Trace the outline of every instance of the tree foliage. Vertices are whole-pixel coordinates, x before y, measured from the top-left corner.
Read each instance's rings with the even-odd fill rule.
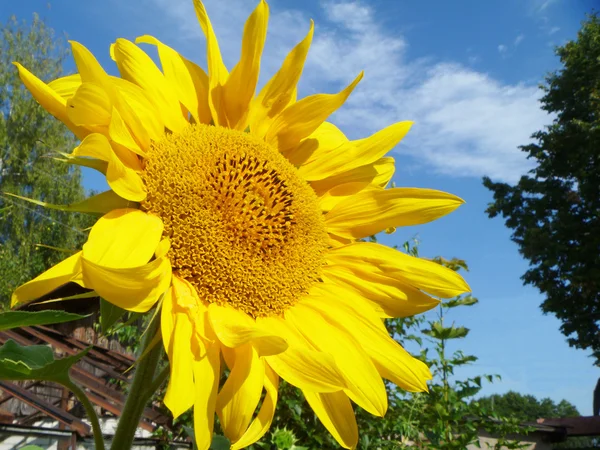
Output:
[[[540,290],[546,297],[541,306],[544,313],[553,313],[562,321],[561,330],[568,337],[569,345],[593,350],[596,359],[600,361],[600,82],[600,22],[597,15],[592,15],[584,22],[576,40],[555,49],[563,65],[561,70],[548,74],[543,90],[542,108],[554,116],[553,124],[534,134],[535,143],[520,147],[537,165],[515,185],[495,183],[485,176],[484,185],[493,192],[494,200],[486,211],[491,218],[502,214],[508,227],[513,230],[512,240],[519,245],[521,254],[530,262],[530,267],[522,278],[525,284],[531,284]]]
[[[65,258],[65,253],[38,244],[67,249],[76,249],[82,242],[85,236],[81,229],[91,223],[89,218],[46,209],[6,196],[6,192],[17,194],[53,203],[66,204],[82,200],[85,193],[81,185],[81,173],[78,169],[52,159],[57,151],[70,152],[76,143],[72,135],[58,120],[48,114],[32,97],[22,84],[12,63],[18,61],[43,80],[50,81],[62,75],[62,63],[68,52],[60,40],[56,40],[52,31],[35,15],[31,23],[19,22],[13,17],[0,30],[0,141],[0,230],[0,309],[6,305],[14,288]]]
[[[512,391],[502,394],[496,394],[484,397],[477,400],[479,404],[500,415],[514,417],[524,422],[534,422],[539,418],[579,417],[580,415],[576,407],[568,401],[564,399],[557,403],[549,398],[545,398],[538,400],[535,396],[522,394]]]

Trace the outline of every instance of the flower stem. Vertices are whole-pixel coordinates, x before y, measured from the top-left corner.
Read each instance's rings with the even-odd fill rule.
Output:
[[[144,357],[138,361],[133,380],[122,413],[120,417],[111,448],[111,450],[129,450],[132,445],[136,430],[139,424],[144,408],[154,392],[146,387],[154,384],[154,376],[161,356],[162,348],[161,344],[155,344],[153,348],[147,351]],[[155,317],[149,325],[142,340],[141,351],[143,353],[151,342],[159,328],[160,322],[159,317]]]
[[[83,390],[68,378],[60,383],[72,392],[82,404],[91,423],[93,432],[94,446],[96,450],[104,450],[105,448],[101,429],[98,417],[90,401]]]
[[[146,390],[149,396],[155,393],[159,389],[169,376],[170,371],[170,367],[168,364],[162,368],[155,377],[151,384],[150,384]]]

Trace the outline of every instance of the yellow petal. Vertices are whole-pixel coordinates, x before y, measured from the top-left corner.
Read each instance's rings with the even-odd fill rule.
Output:
[[[180,311],[193,309],[201,304],[195,288],[186,280],[178,277],[174,277],[172,289],[174,298],[174,304]]]
[[[178,312],[186,312],[194,325],[194,340],[198,340],[207,341],[206,345],[202,343],[202,348],[211,343],[218,342],[208,316],[208,309],[200,299],[197,290],[189,281],[175,276],[172,281],[172,294],[175,299],[173,308]],[[195,345],[193,342],[192,349],[195,353],[198,359],[201,355],[203,350],[199,348],[195,350]],[[163,247],[163,242],[167,239],[163,239],[156,251],[165,251],[160,247]],[[157,258],[160,258],[160,256],[155,252]]]
[[[220,420],[225,435],[230,441],[235,442],[241,438],[249,425],[260,399],[264,381],[265,373],[264,363],[254,348],[249,343],[235,349],[235,363],[222,389],[217,396],[216,410]]]
[[[387,187],[391,180],[395,172],[395,161],[393,157],[385,157],[381,158],[372,165],[378,173],[373,180],[372,184],[383,188]],[[353,173],[354,171],[358,171],[362,168],[353,169],[353,170],[346,173]],[[341,174],[338,176],[343,176],[346,174]]]
[[[265,85],[261,90],[259,94],[251,104],[248,116],[248,121],[251,133],[258,137],[263,138],[267,132],[274,118],[285,108],[295,101],[296,87],[302,73],[307,54],[311,44],[314,30],[314,24],[311,19],[309,32],[305,38],[290,51],[279,70]]]
[[[169,347],[166,349],[170,364],[170,377],[164,400],[165,404],[176,418],[189,409],[194,404],[194,398],[189,393],[194,391],[193,360],[194,359],[191,348],[192,332],[192,325],[189,319],[185,313],[176,313],[172,337],[169,343]]]
[[[385,187],[391,178],[395,170],[393,158],[387,157],[379,160],[374,163],[353,169],[326,179],[317,181],[310,183],[313,189],[319,197],[320,206],[322,211],[326,212],[331,210],[338,204],[350,197],[370,187]]]
[[[112,211],[100,218],[92,228],[87,241],[83,248],[83,256],[86,260],[102,266],[114,268],[127,268],[140,266],[148,262],[152,257],[160,241],[163,230],[162,220],[156,216],[148,214],[140,210],[132,209],[121,209]]]
[[[383,322],[369,302],[362,296],[356,292],[346,287],[329,282],[321,282],[312,286],[310,290],[310,294],[302,299],[302,305],[306,306],[317,311],[331,323],[335,322],[330,320],[330,316],[334,315],[341,309],[340,314],[360,316],[361,320],[369,324],[369,326],[378,331],[387,335],[387,330]],[[342,329],[345,328],[345,324],[336,322],[335,325]],[[333,308],[331,312],[325,311],[329,307]]]
[[[345,391],[351,399],[364,409],[377,416],[383,416],[387,408],[387,395],[383,381],[368,355],[362,348],[363,344],[352,335],[328,323],[320,314],[305,306],[301,302],[286,311],[285,316],[305,337],[316,348],[332,355],[348,383],[348,387]]]
[[[205,8],[203,4],[200,0],[194,0],[194,5],[197,17],[207,41],[207,59],[209,82],[209,94],[208,98],[210,111],[215,125],[227,126],[226,111],[222,104],[223,100],[223,88],[226,83],[228,76],[228,71],[223,62],[219,48],[218,42]]]
[[[106,137],[98,133],[94,133],[87,136],[82,142],[72,153],[76,156],[80,156],[94,158],[107,162],[106,179],[110,187],[114,191],[120,196],[129,200],[139,202],[146,198],[145,186],[136,171],[125,166],[116,155],[111,147],[109,142]]]
[[[171,244],[170,239],[167,237],[161,240],[155,250],[155,254],[154,254],[156,258],[160,258],[166,256],[169,250],[170,250]]]
[[[136,38],[136,43],[145,43],[155,45],[158,50],[159,57],[165,77],[168,83],[175,87],[179,100],[186,108],[190,113],[196,122],[206,123],[210,122],[210,112],[208,106],[208,78],[205,72],[199,67],[193,68],[195,65],[186,59],[170,47],[164,44],[154,37],[147,35]]]
[[[372,189],[364,190],[340,203],[325,215],[325,221],[328,232],[349,239],[357,239],[374,235],[390,227],[407,226],[428,223],[453,211],[465,201],[451,194],[429,189],[403,188],[382,189],[374,188]]]
[[[208,76],[204,70],[194,63],[185,59],[185,63],[194,83],[198,98],[198,108],[197,115],[199,123],[212,124],[212,117],[209,105],[209,81]]]
[[[373,361],[379,373],[384,377],[392,381],[402,388],[412,392],[427,391],[426,380],[432,379],[427,365],[413,357],[388,335],[387,331],[380,320],[368,304],[358,295],[336,286],[323,284],[324,294],[319,296],[314,295],[303,300],[303,304],[323,315],[333,325],[348,332],[353,334]]]
[[[85,286],[95,290],[99,296],[121,308],[135,312],[147,312],[168,288],[171,282],[171,265],[169,260],[165,258],[158,258],[147,264],[138,267],[116,268],[106,267],[82,258],[83,279]]]
[[[263,328],[268,329],[282,337],[288,342],[289,348],[283,353],[265,358],[271,367],[283,378],[291,384],[302,389],[321,392],[334,392],[346,388],[347,384],[333,357],[328,353],[317,351],[310,347],[306,340],[301,334],[282,319],[277,317],[258,318],[257,321]]]
[[[179,132],[188,124],[182,114],[176,91],[156,66],[150,57],[132,42],[125,39],[118,38],[115,43],[113,48],[115,61],[123,78],[137,85],[150,94],[167,128],[174,132]]]
[[[265,376],[264,385],[266,394],[258,414],[244,434],[239,440],[232,444],[231,449],[235,450],[244,448],[258,441],[268,430],[272,422],[277,402],[279,382],[279,378],[275,372],[267,365],[265,367]]]
[[[145,156],[145,152],[139,145],[130,131],[125,122],[116,108],[113,108],[111,119],[108,130],[108,133],[115,152],[121,161],[128,167],[140,171],[142,167],[138,157],[135,155]]]
[[[75,41],[70,41],[74,59],[81,78],[81,82],[94,82],[106,89],[108,88],[108,76],[97,60],[89,50],[83,45]],[[112,92],[109,92],[109,96],[112,96]]]
[[[128,105],[128,109],[133,110],[141,123],[147,132],[150,138],[156,141],[164,137],[164,124],[160,115],[156,107],[152,101],[148,93],[135,84],[123,79],[119,77],[111,77],[111,81],[115,84],[118,94],[122,99],[124,104]]]
[[[173,294],[173,285],[165,292],[161,306],[161,334],[165,351],[168,352],[168,349],[171,348],[171,341],[175,324],[175,314],[174,310],[175,306],[175,297]],[[173,282],[177,281],[177,276],[173,276]]]
[[[79,87],[82,83],[80,74],[73,74],[63,77],[59,78],[48,83],[48,87],[54,91],[57,94],[67,100],[73,96]]]
[[[435,262],[407,255],[392,248],[375,243],[359,242],[330,250],[326,255],[326,259],[329,264],[347,267],[354,267],[360,264],[366,264],[376,266],[385,275],[393,278],[429,293],[444,298],[451,298],[470,291],[469,286],[459,274]],[[368,273],[374,269],[365,269],[364,279],[368,281]]]
[[[271,356],[265,358],[268,363],[277,373],[281,377],[291,384],[302,389],[308,389],[320,392],[334,392],[345,388],[347,384],[333,357],[327,353],[308,349],[301,347],[290,347],[287,351],[279,355]]]
[[[231,348],[235,348],[249,342],[253,345],[258,352],[259,356],[266,356],[278,354],[284,352],[288,346],[285,340],[267,329],[260,326],[251,318],[243,312],[230,307],[224,307],[213,303],[208,306],[208,312],[211,324],[217,336],[223,345]]]
[[[355,264],[348,263],[343,266],[328,265],[323,267],[323,277],[337,284],[343,285],[359,293],[369,301],[378,315],[385,318],[407,317],[422,313],[432,309],[439,305],[440,301],[413,287],[409,284],[391,276],[381,273],[377,267],[371,264],[361,262]]]
[[[308,391],[303,391],[305,398],[317,416],[326,428],[343,448],[352,449],[356,447],[358,439],[358,430],[353,410],[347,395],[343,392],[329,393],[316,393]]]
[[[74,58],[83,82],[92,82],[96,83],[103,88],[113,104],[120,114],[134,136],[138,144],[144,149],[148,148],[150,144],[150,140],[148,132],[138,116],[128,103],[121,98],[115,85],[90,51],[84,46],[74,41],[70,41]]]
[[[11,299],[11,307],[21,304],[25,304],[41,297],[70,282],[75,282],[83,287],[83,281],[81,275],[81,251],[60,262],[30,281],[18,287],[13,293]]]
[[[309,183],[318,196],[321,197],[326,194],[332,195],[331,191],[338,187],[342,188],[347,185],[354,184],[360,184],[384,187],[390,180],[394,172],[394,158],[390,157],[385,157],[379,159],[373,163],[351,169],[336,175],[328,177],[322,180],[314,181]]]
[[[315,153],[322,155],[330,152],[334,152],[346,145],[349,141],[342,131],[333,124],[329,122],[324,122],[297,146],[283,152],[284,156],[294,165],[299,167],[311,160]]]
[[[269,12],[267,2],[261,0],[246,22],[244,29],[240,61],[236,65],[229,76],[223,92],[228,126],[233,129],[244,130],[247,123],[246,119],[250,103],[254,95],[259,75],[261,57],[266,37]]]
[[[85,129],[77,126],[68,118],[66,108],[66,100],[62,97],[46,84],[18,63],[13,63],[18,69],[20,79],[38,103],[47,111],[67,126],[78,138],[82,139],[87,133]]]
[[[281,151],[284,152],[298,145],[300,141],[308,136],[345,102],[348,97],[363,76],[362,71],[351,84],[343,90],[337,94],[318,94],[307,97],[289,106],[276,117],[269,129],[265,137],[265,141]]]
[[[67,100],[67,114],[69,118],[74,124],[92,129],[91,127],[107,127],[110,123],[112,111],[112,105],[110,99],[103,89],[97,84],[90,82],[82,83],[73,96]]]
[[[358,167],[373,163],[394,148],[406,134],[412,126],[412,122],[399,122],[379,131],[368,138],[352,141],[332,152],[328,151],[321,155],[318,151],[312,154],[311,161],[304,164],[298,169],[301,176],[308,181],[322,180],[328,177],[334,176]]]
[[[193,362],[195,389],[194,412],[194,426],[195,440],[198,450],[208,450],[212,441],[214,420],[218,386],[220,377],[220,358],[219,345],[210,343],[205,341],[199,341],[200,345],[205,346],[198,352],[202,355]]]
[[[330,247],[335,248],[346,245],[352,242],[353,242],[353,240],[344,238],[331,234],[329,234],[328,239],[329,237],[328,242],[330,246]]]

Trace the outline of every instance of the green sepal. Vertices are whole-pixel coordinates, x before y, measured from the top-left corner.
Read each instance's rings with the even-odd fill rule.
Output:
[[[100,322],[102,333],[106,334],[113,325],[127,313],[127,311],[101,298],[100,303]]]
[[[30,326],[53,324],[66,322],[83,319],[87,316],[62,311],[50,310],[32,312],[26,311],[10,311],[0,312],[0,331],[15,328]]]
[[[137,208],[139,203],[130,201],[119,196],[113,190],[109,190],[88,198],[80,202],[67,205],[61,205],[53,204],[6,192],[3,194],[16,198],[47,208],[64,211],[103,215],[115,209],[128,208]]]

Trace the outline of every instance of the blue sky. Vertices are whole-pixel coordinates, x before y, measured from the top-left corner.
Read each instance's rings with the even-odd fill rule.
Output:
[[[398,120],[416,121],[408,137],[393,151],[397,162],[396,185],[442,189],[459,195],[468,202],[456,212],[432,224],[406,229],[385,237],[385,243],[398,244],[418,234],[421,256],[461,257],[472,268],[466,277],[480,303],[472,308],[458,309],[449,319],[472,329],[468,338],[458,344],[461,349],[480,358],[476,364],[457,375],[500,374],[503,380],[485,388],[483,394],[512,390],[574,403],[583,415],[592,415],[592,391],[600,374],[584,351],[569,348],[559,329],[559,321],[540,312],[541,295],[533,288],[522,286],[520,277],[527,268],[501,219],[489,220],[483,211],[492,197],[480,182],[483,174],[499,181],[513,182],[531,166],[516,146],[528,143],[530,134],[552,121],[539,107],[539,85],[547,71],[560,67],[552,47],[575,37],[581,21],[594,5],[594,0],[464,0],[460,2],[371,0],[306,1],[272,0],[270,28],[262,66],[262,82],[277,69],[286,52],[307,32],[310,17],[316,21],[315,36],[299,92],[301,97],[319,91],[334,92],[349,82],[363,69],[366,76],[344,107],[332,117],[351,139],[363,137]],[[205,43],[189,0],[163,0],[84,2],[73,0],[54,1],[49,8],[46,0],[30,0],[26,2],[1,2],[0,21],[13,14],[28,20],[35,10],[56,30],[89,47],[108,71],[117,74],[108,54],[109,44],[119,37],[131,38],[150,33],[205,67]],[[238,58],[243,23],[256,2],[247,0],[209,1],[205,2],[229,68]],[[102,189],[100,179],[86,172],[85,183],[89,188]]]

